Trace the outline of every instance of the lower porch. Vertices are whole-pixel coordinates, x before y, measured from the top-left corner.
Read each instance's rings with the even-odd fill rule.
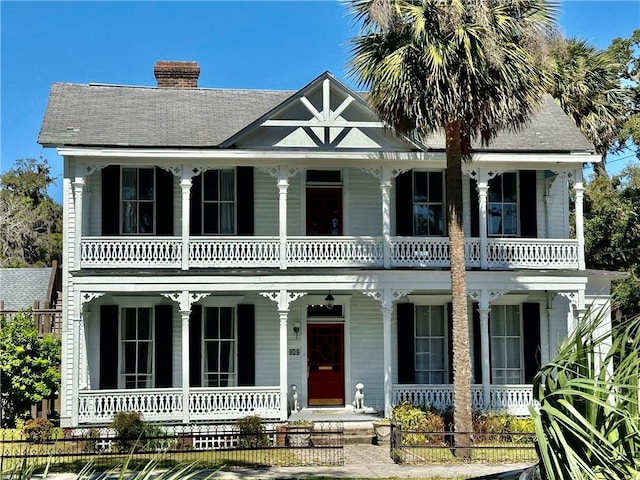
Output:
[[[191,388],[186,392],[181,388],[112,390],[86,390],[78,393],[78,420],[81,425],[102,425],[110,423],[118,411],[135,411],[141,413],[147,421],[184,423],[220,421],[231,421],[256,414],[266,420],[280,421],[283,402],[280,386],[267,387],[206,388],[202,387]],[[482,411],[502,411],[519,416],[529,416],[529,405],[535,406],[531,385],[490,385],[487,390],[480,385],[472,385],[471,390],[472,409]],[[392,386],[392,404],[397,405],[406,401],[419,406],[430,406],[443,410],[454,405],[453,385],[403,385],[397,384]],[[294,416],[297,412],[291,405],[289,398],[284,403],[290,405],[289,414]]]

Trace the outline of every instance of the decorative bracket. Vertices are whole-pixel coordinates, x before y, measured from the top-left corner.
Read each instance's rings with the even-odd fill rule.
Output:
[[[284,173],[284,178],[290,178],[298,174],[302,169],[298,167],[286,166],[271,166],[273,167],[265,166],[259,166],[258,170],[268,174],[268,175],[279,180],[283,179],[281,176],[281,172]]]
[[[163,293],[161,295],[178,304],[179,308],[181,312],[191,311],[191,308],[193,304],[210,295],[210,293],[193,293],[185,290],[181,292]]]
[[[262,296],[276,303],[279,311],[288,311],[290,303],[307,294],[304,292],[291,292],[283,289],[279,291],[259,292],[261,296]]]
[[[380,302],[383,309],[384,308],[392,308],[392,303],[409,294],[410,291],[395,290],[387,289],[381,290],[366,290],[362,292],[364,294]]]
[[[84,311],[84,310],[88,305],[90,302],[105,295],[105,293],[103,292],[82,292],[80,296],[80,311]]]
[[[496,170],[490,170],[480,169],[477,165],[469,164],[463,164],[462,169],[463,172],[472,179],[481,182],[487,182],[503,172]]]
[[[410,168],[392,168],[388,170],[389,178],[385,178],[385,167],[360,167],[361,171],[369,174],[378,179],[385,181],[389,181],[393,178],[395,178],[401,174],[406,172],[410,170]]]
[[[91,175],[105,168],[105,165],[85,165],[81,170],[82,173],[78,176],[84,176],[82,174]]]
[[[474,302],[479,303],[479,309],[488,309],[491,302],[504,295],[510,292],[507,290],[490,290],[477,289],[473,290],[468,290],[467,294],[470,299]]]

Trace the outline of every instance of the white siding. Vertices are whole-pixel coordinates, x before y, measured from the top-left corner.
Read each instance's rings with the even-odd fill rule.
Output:
[[[254,230],[256,235],[261,236],[278,236],[278,210],[279,206],[277,182],[275,178],[264,172],[256,168],[254,171]]]
[[[549,232],[549,238],[569,238],[569,197],[568,186],[564,175],[558,175],[552,184],[549,194],[548,218],[547,220]]]
[[[380,303],[356,291],[351,300],[351,313],[350,317],[351,331],[351,351],[346,354],[350,354],[351,366],[351,389],[345,392],[347,405],[351,404],[355,390],[355,384],[364,383],[365,405],[380,410],[384,409],[383,333],[382,316],[380,309]],[[392,328],[395,336],[395,311]],[[392,349],[394,352],[396,341],[394,335]],[[398,362],[393,360],[394,370]]]
[[[359,169],[349,169],[348,174],[348,192],[349,224],[344,225],[346,228],[345,235],[353,235],[382,236],[382,198],[379,180],[372,175]]]
[[[547,238],[546,217],[545,213],[546,209],[544,197],[545,187],[544,171],[536,171],[536,210],[537,238]]]

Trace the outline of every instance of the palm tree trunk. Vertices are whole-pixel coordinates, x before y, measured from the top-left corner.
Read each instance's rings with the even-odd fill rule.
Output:
[[[446,139],[446,159],[447,163],[446,178],[451,282],[453,311],[452,316],[453,373],[454,403],[454,432],[465,432],[455,436],[455,446],[460,448],[455,449],[456,456],[466,458],[470,457],[470,438],[468,433],[472,431],[471,398],[470,384],[471,380],[471,366],[470,362],[466,275],[464,247],[462,178],[462,166],[463,154],[467,149],[462,145],[469,139],[463,134],[461,121],[453,121],[445,125]]]

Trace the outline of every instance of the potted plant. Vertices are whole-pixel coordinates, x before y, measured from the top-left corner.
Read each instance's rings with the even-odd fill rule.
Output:
[[[285,426],[287,442],[289,446],[298,447],[309,446],[311,442],[311,435],[314,425],[312,421],[308,420],[296,420],[287,423]]]
[[[372,422],[374,430],[376,444],[388,443],[390,441],[391,427],[391,419],[387,418],[381,418]]]

